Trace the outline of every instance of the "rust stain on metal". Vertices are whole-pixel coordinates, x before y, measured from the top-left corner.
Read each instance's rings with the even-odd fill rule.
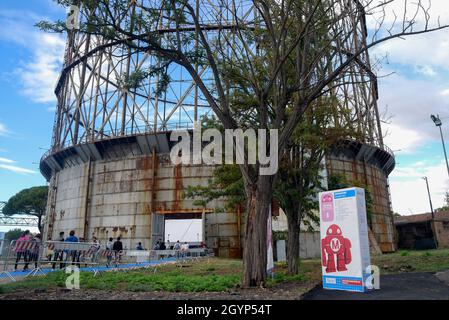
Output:
[[[151,156],[147,156],[137,160],[136,166],[138,170],[142,170],[144,179],[143,178],[144,187],[146,194],[146,203],[144,206],[144,214],[150,215],[154,209],[154,203],[156,199],[156,194],[158,183],[156,177],[157,173],[157,169],[159,166],[158,155],[154,152]]]
[[[182,164],[179,164],[174,167],[174,187],[173,194],[174,202],[173,200],[172,210],[175,211],[180,211],[181,207],[180,204],[182,200],[183,190],[184,188],[183,183]]]
[[[374,165],[353,159],[342,159],[332,156],[328,158],[327,165],[329,174],[340,173],[346,175],[350,180],[362,182],[368,187],[372,197],[373,205],[372,223],[371,227],[380,247],[383,252],[390,252],[394,251],[394,228],[389,228],[391,211],[390,212],[387,182],[386,178],[380,169]]]
[[[168,210],[161,209],[157,208],[155,212],[158,214],[168,214],[187,213],[202,213],[203,211],[206,213],[213,213],[213,210],[211,209],[204,209],[206,210],[200,209],[188,209],[182,208],[184,209]]]

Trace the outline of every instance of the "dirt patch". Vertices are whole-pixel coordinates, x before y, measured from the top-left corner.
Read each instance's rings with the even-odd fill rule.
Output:
[[[61,288],[55,289],[43,289],[29,290],[21,289],[10,293],[0,294],[0,300],[131,300],[228,300],[300,300],[304,294],[316,286],[318,283],[310,282],[306,283],[302,282],[290,282],[278,284],[270,288],[261,288],[245,289],[241,288],[231,289],[225,292],[167,292],[163,291],[159,292],[142,292],[116,291],[97,290],[91,289],[69,290]]]

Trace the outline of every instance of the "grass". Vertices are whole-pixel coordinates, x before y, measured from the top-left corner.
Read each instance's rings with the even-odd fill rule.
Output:
[[[128,291],[153,291],[186,292],[217,291],[223,291],[235,287],[241,283],[241,261],[218,259],[211,259],[211,263],[192,263],[181,269],[173,265],[159,267],[156,273],[151,270],[138,270],[115,272],[105,272],[100,276],[94,277],[92,273],[86,272],[80,272],[80,287],[87,289],[111,290]],[[47,289],[60,287],[63,288],[68,275],[62,272],[53,272],[44,277],[37,277],[3,285],[0,285],[0,294],[22,289]]]
[[[372,257],[372,264],[379,266],[381,273],[413,272],[435,272],[449,270],[449,249],[436,249],[432,250],[428,250],[416,251],[412,250],[404,251],[400,251],[393,253],[376,256]]]
[[[86,289],[90,289],[143,292],[154,291],[185,292],[220,292],[235,288],[241,284],[242,268],[242,262],[238,260],[215,258],[198,262],[192,262],[182,268],[172,265],[160,266],[154,274],[152,270],[138,270],[119,272],[105,272],[100,276],[94,277],[92,273],[82,272],[80,278],[80,287]],[[415,251],[403,251],[371,257],[372,264],[379,266],[381,274],[404,272],[434,272],[449,270],[449,249],[439,249],[437,250]],[[267,280],[267,286],[272,287],[282,283],[304,283],[317,282],[321,280],[321,259],[300,260],[299,275],[293,276],[287,276],[287,263],[276,263],[274,271],[275,277]],[[0,294],[23,289],[31,290],[65,288],[65,282],[68,275],[62,272],[53,272],[44,277],[36,277],[17,282],[0,285]]]
[[[89,289],[142,292],[155,291],[184,292],[221,292],[241,286],[242,268],[242,261],[238,260],[214,258],[208,261],[193,262],[182,268],[171,265],[160,266],[154,274],[152,270],[135,270],[116,272],[105,272],[100,276],[94,277],[92,273],[80,272],[80,288]],[[65,282],[68,275],[62,272],[53,272],[44,277],[36,277],[17,282],[0,285],[0,294],[23,289],[37,290],[44,289],[65,288]],[[307,273],[303,272],[296,276],[286,276],[286,265],[276,266],[274,279],[269,279],[267,285],[271,287],[282,282],[303,282],[308,280]]]

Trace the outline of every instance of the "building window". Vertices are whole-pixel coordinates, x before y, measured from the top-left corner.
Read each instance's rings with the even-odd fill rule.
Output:
[[[443,224],[443,229],[445,230],[449,230],[449,221],[444,221]]]

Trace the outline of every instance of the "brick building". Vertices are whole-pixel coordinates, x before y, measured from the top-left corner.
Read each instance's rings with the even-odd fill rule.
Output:
[[[394,222],[396,227],[398,238],[398,249],[424,249],[432,247],[434,242],[434,234],[432,224],[432,217],[431,213],[424,213],[426,214],[421,214],[406,216],[396,217]],[[435,212],[435,219],[436,239],[439,247],[449,247],[449,211]]]

